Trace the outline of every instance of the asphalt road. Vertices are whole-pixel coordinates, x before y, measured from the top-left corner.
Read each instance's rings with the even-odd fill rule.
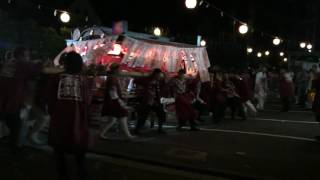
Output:
[[[170,122],[166,125],[167,135],[157,135],[156,130],[146,130],[143,136],[133,142],[128,142],[117,139],[116,133],[109,133],[110,137],[116,137],[111,141],[101,140],[92,135],[93,142],[88,159],[88,166],[91,179],[117,179],[121,180],[130,179],[162,179],[166,178],[173,179],[255,179],[314,180],[320,179],[319,169],[320,165],[320,144],[314,140],[314,136],[320,135],[320,126],[313,120],[313,114],[309,111],[295,107],[292,112],[281,113],[277,100],[272,99],[267,105],[267,109],[255,118],[251,118],[246,121],[231,120],[227,119],[217,125],[212,125],[209,119],[199,126],[203,129],[199,132],[191,132],[187,130],[180,132],[175,131],[175,122]],[[28,149],[23,157],[9,156],[4,145],[0,153],[0,179],[22,179],[56,179],[52,157],[49,149],[40,150]]]

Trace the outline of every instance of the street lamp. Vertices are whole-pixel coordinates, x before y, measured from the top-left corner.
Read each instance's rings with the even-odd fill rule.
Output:
[[[262,53],[260,52],[258,52],[257,55],[257,57],[261,58],[262,57]]]
[[[157,36],[161,36],[161,29],[158,27],[157,26],[154,30],[154,35]]]
[[[284,55],[284,53],[282,52],[280,52],[280,56],[283,57]]]
[[[63,23],[66,23],[70,22],[71,17],[70,16],[68,12],[63,12],[62,14],[61,12],[60,19]]]
[[[247,48],[247,52],[250,53],[254,52],[253,51],[253,49],[251,48]]]
[[[273,39],[273,44],[277,46],[281,43],[281,39],[280,39],[277,37]]]
[[[300,45],[301,48],[305,48],[306,47],[306,43],[305,42],[301,42]]]
[[[239,28],[239,33],[242,34],[246,34],[247,33],[249,29],[247,25],[248,24],[242,24]]]
[[[194,9],[197,5],[197,0],[186,0],[185,3],[186,7],[189,9]]]
[[[313,48],[312,44],[308,44],[307,47],[308,50],[311,50]]]
[[[284,58],[283,61],[286,62],[288,61],[288,58]]]
[[[205,40],[201,40],[200,44],[202,47],[206,46],[206,41]]]
[[[268,56],[270,55],[270,52],[269,51],[265,51],[265,55]]]

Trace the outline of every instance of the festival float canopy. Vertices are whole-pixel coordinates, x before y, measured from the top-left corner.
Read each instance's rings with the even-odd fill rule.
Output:
[[[86,64],[99,64],[108,65],[112,63],[118,63],[121,65],[121,69],[131,72],[149,72],[156,68],[160,68],[164,73],[171,74],[178,72],[180,69],[184,69],[188,75],[193,75],[200,74],[201,81],[205,82],[210,80],[208,69],[210,66],[208,55],[205,47],[199,47],[191,45],[171,42],[163,42],[155,40],[146,39],[129,37],[130,36],[115,36],[109,35],[102,38],[91,40],[84,40],[72,41],[63,52],[74,50],[81,54]],[[54,62],[58,62],[59,56],[57,56]]]

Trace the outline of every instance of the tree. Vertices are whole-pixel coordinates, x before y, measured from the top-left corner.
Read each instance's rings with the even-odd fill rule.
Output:
[[[43,27],[37,24],[34,20],[30,19],[22,20],[18,20],[9,16],[7,13],[2,12],[0,15],[0,22],[2,26],[0,30],[0,43],[1,47],[0,54],[2,58],[6,50],[14,48],[16,46],[25,46],[31,49],[36,57],[34,58],[44,58],[53,57],[58,54],[65,45],[64,38],[56,32],[53,28],[47,27]]]

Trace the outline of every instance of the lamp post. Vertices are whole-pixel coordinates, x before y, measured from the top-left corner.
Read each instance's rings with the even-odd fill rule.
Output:
[[[277,46],[281,43],[281,39],[280,39],[277,37],[273,39],[273,43],[276,47]]]
[[[244,35],[245,34],[248,32],[249,28],[247,25],[248,24],[241,24],[243,25],[239,26],[239,33]]]
[[[189,9],[194,9],[197,5],[197,0],[186,0],[185,3],[186,7]]]
[[[161,36],[161,29],[158,27],[157,26],[154,30],[154,35],[157,36]]]
[[[71,18],[68,12],[63,12],[62,14],[61,12],[60,18],[61,22],[65,23],[69,23],[71,19]]]

